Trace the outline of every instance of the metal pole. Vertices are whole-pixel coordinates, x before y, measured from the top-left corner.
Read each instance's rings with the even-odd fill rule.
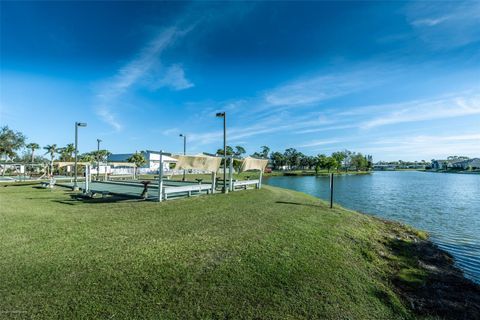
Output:
[[[89,179],[90,173],[90,165],[86,165],[85,168],[85,187],[83,191],[83,193],[88,193],[89,191],[89,183],[90,177]]]
[[[158,202],[162,202],[163,190],[163,152],[164,151],[160,150],[160,154],[159,173],[159,177],[158,196]]]
[[[233,178],[233,156],[232,156],[230,157],[229,158],[229,189],[230,191],[234,191]]]
[[[330,176],[330,208],[333,208],[333,196],[334,184],[333,173],[331,173]]]
[[[223,193],[227,193],[228,192],[226,186],[226,167],[227,155],[226,144],[227,146],[226,139],[226,113],[225,111],[223,116],[224,122],[224,156],[223,175]]]
[[[75,150],[74,169],[74,183],[73,190],[78,190],[77,177],[77,163],[78,145],[78,122],[75,122]]]
[[[261,189],[262,185],[263,171],[264,170],[260,170],[259,178],[258,189]]]
[[[186,135],[183,135],[184,141],[184,157],[186,154]],[[183,172],[183,177],[182,181],[185,181],[186,179],[186,169],[184,169]]]
[[[97,139],[97,177],[96,179],[98,182],[99,178],[99,173],[100,163],[99,156],[100,144],[101,140],[99,139]]]

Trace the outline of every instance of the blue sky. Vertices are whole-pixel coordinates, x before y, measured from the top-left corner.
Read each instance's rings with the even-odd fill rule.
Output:
[[[180,152],[183,146],[179,133],[188,135],[188,152],[214,151],[222,145],[222,122],[214,116],[217,111],[227,111],[228,145],[243,145],[251,154],[265,144],[278,151],[291,147],[312,155],[346,149],[373,155],[375,160],[428,160],[454,154],[480,157],[480,1],[347,2],[176,2],[65,2],[1,2],[0,57],[0,124],[24,132],[31,141],[44,145],[55,143],[62,145],[73,142],[74,121],[88,122],[88,127],[81,129],[80,152],[96,149],[96,138],[102,138],[104,147],[115,153],[124,153],[147,149]]]

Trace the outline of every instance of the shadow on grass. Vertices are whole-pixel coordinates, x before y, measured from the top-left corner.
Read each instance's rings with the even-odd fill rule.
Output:
[[[324,206],[312,204],[296,202],[282,201],[277,201],[274,203],[283,204],[293,205],[304,206],[315,207],[320,208],[324,208]]]
[[[104,197],[93,198],[82,194],[76,193],[77,194],[66,193],[66,195],[70,196],[70,200],[51,200],[52,202],[69,205],[75,205],[83,203],[84,204],[90,204],[109,203],[128,202],[132,202],[145,201],[145,200],[133,197],[126,197],[115,195],[111,195]]]
[[[71,199],[75,201],[80,201],[83,203],[89,204],[104,203],[110,203],[125,202],[127,201],[132,202],[143,201],[145,200],[135,197],[124,196],[116,195],[109,195],[105,197],[92,197],[81,194],[70,194]]]
[[[435,316],[445,319],[480,319],[480,285],[476,284],[470,280],[465,278],[462,271],[455,266],[452,256],[439,248],[431,242],[412,237],[405,239],[397,237],[388,241],[386,245],[395,256],[391,261],[398,271],[392,281],[407,304],[417,315],[426,316]]]

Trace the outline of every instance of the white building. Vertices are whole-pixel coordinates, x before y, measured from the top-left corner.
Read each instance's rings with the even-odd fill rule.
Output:
[[[147,150],[141,153],[146,160],[146,164],[139,168],[138,168],[137,172],[142,174],[153,173],[158,173],[159,166],[160,160],[160,152]],[[126,174],[132,170],[132,168],[126,167],[122,168],[121,163],[128,163],[127,159],[131,157],[134,153],[129,153],[127,154],[112,154],[108,157],[107,162],[110,163],[116,163],[116,166],[108,171],[115,174]],[[164,154],[162,157],[164,164],[163,171],[170,171],[170,165],[177,162],[177,159],[168,156]],[[100,173],[105,172],[100,167]]]

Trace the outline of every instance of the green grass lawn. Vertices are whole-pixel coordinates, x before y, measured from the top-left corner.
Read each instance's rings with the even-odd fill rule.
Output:
[[[413,283],[421,282],[422,274],[406,256],[395,256],[387,245],[396,235],[410,232],[396,224],[391,224],[337,207],[331,211],[321,200],[296,192],[270,187],[261,189],[178,200],[161,203],[125,201],[103,202],[99,200],[81,201],[71,199],[72,192],[60,188],[53,190],[37,189],[31,186],[0,187],[0,318],[27,318],[184,319],[274,319],[401,319],[414,317],[397,296],[390,280],[398,275]]]

